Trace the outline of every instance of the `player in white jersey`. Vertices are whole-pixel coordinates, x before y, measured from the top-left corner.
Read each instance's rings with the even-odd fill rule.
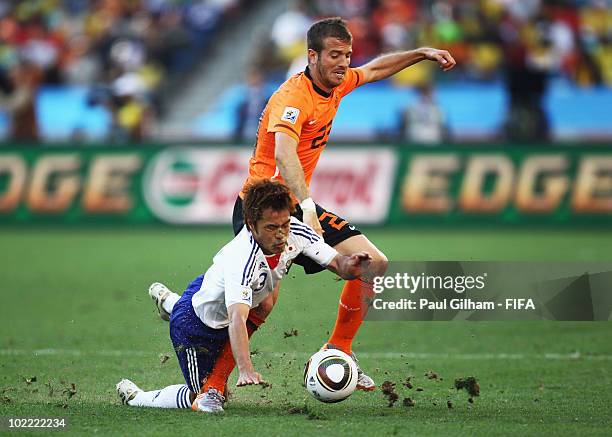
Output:
[[[294,258],[302,252],[322,266],[328,266],[337,253],[334,249],[329,246],[309,227],[291,216],[288,223],[280,225],[288,228],[287,240],[272,248],[284,249],[279,254],[265,254],[249,229],[245,228],[213,258],[213,264],[206,273],[201,288],[192,296],[192,305],[197,316],[208,326],[215,329],[226,328],[229,324],[228,307],[236,303],[243,303],[251,308],[256,307],[269,296],[277,284],[287,273]]]
[[[288,188],[280,183],[265,180],[254,184],[246,191],[244,203],[245,226],[236,237],[221,249],[213,259],[213,264],[205,273],[194,280],[178,300],[171,301],[170,335],[186,384],[173,385],[160,390],[145,392],[126,378],[117,384],[117,390],[123,402],[129,405],[168,408],[186,408],[191,406],[194,411],[222,412],[225,399],[222,386],[210,382],[208,377],[225,348],[230,347],[239,372],[237,386],[263,383],[261,375],[254,370],[249,354],[249,338],[262,321],[253,316],[252,309],[273,298],[273,292],[277,284],[287,273],[292,262],[298,255],[303,254],[345,279],[354,279],[364,275],[372,259],[366,251],[344,256],[328,245],[308,226],[291,216],[294,207]]]

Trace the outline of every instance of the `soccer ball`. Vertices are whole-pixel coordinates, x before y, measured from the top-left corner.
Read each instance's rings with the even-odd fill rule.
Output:
[[[304,383],[307,390],[311,395],[321,402],[332,403],[339,402],[347,398],[352,394],[356,387],[357,381],[357,367],[355,361],[348,355],[340,350],[332,349],[325,349],[314,354],[305,365],[304,374]]]

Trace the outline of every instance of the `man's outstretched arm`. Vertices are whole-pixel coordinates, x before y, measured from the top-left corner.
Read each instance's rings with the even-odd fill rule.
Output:
[[[455,60],[448,51],[425,47],[413,50],[387,54],[376,58],[364,65],[357,68],[364,73],[364,82],[366,83],[378,81],[387,78],[412,65],[424,60],[436,61],[445,72],[451,69],[456,65]]]

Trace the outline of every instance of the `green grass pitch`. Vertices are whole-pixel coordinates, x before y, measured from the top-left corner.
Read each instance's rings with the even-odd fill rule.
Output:
[[[326,405],[313,400],[300,385],[304,361],[322,344],[333,324],[340,285],[329,272],[307,278],[296,267],[284,282],[277,308],[252,342],[255,366],[271,384],[271,388],[251,387],[236,389],[224,416],[213,417],[186,411],[131,408],[121,405],[115,393],[115,383],[125,376],[147,390],[183,381],[168,338],[168,324],[159,320],[146,291],[150,282],[161,281],[178,291],[207,268],[215,251],[230,238],[230,229],[145,229],[65,230],[7,228],[0,230],[0,310],[2,329],[0,348],[0,416],[68,417],[70,434],[188,435],[198,433],[215,436],[242,433],[270,435],[542,435],[609,435],[611,427],[612,355],[612,325],[608,322],[563,323],[559,322],[451,322],[447,323],[365,322],[354,345],[363,367],[379,384],[386,380],[397,382],[398,402],[390,408],[381,392],[357,393],[343,403]],[[394,260],[612,260],[612,233],[580,231],[410,231],[396,230],[368,230],[367,235]],[[452,388],[455,377],[474,376],[480,381],[481,395],[469,404],[467,393]],[[411,409],[401,405],[406,396],[417,402]],[[426,379],[425,372],[435,371],[443,380]],[[400,384],[412,374],[412,390]],[[299,335],[285,338],[285,333],[295,329]]]

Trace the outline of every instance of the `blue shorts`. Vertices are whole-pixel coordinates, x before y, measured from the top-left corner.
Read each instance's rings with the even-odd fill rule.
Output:
[[[192,296],[200,289],[204,275],[200,275],[190,284],[172,310],[170,321],[170,335],[180,366],[189,389],[194,393],[198,393],[207,377],[210,373],[219,355],[229,338],[228,328],[214,329],[205,325],[196,314],[192,305]]]

